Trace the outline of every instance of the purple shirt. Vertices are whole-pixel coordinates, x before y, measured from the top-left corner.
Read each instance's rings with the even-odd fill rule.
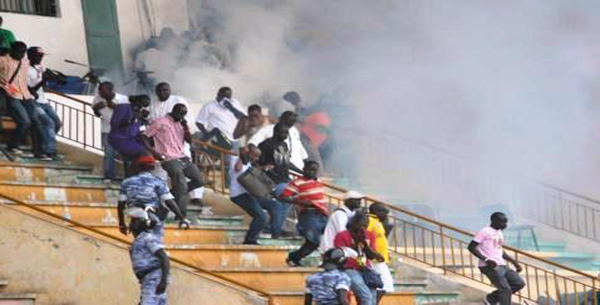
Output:
[[[144,134],[148,137],[152,137],[154,140],[155,150],[159,153],[165,156],[166,161],[185,157],[184,148],[185,134],[181,123],[174,120],[170,115],[166,115],[166,116],[153,120],[149,127],[145,130]]]
[[[144,148],[139,140],[141,123],[139,119],[134,118],[133,110],[130,104],[118,104],[114,109],[113,115],[111,119],[111,130],[108,138],[110,145],[122,155],[131,156],[135,156],[140,154],[143,152]]]
[[[503,242],[503,235],[501,230],[497,230],[491,227],[486,227],[478,232],[473,239],[473,240],[479,244],[477,248],[483,256],[493,261],[498,265],[506,265],[506,262],[503,257],[503,248],[502,250]],[[485,261],[480,261],[479,264],[480,267],[486,266]]]

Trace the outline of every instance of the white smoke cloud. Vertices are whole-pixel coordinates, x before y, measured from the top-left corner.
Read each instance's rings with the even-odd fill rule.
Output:
[[[232,64],[229,69],[179,69],[172,82],[178,90],[201,101],[211,99],[220,86],[232,86],[235,96],[247,105],[265,97],[278,98],[287,90],[297,90],[308,101],[314,101],[324,94],[335,93],[328,106],[333,112],[345,107],[344,117],[336,116],[338,165],[378,191],[386,190],[388,197],[407,198],[419,197],[434,202],[450,197],[456,200],[489,201],[497,200],[478,191],[464,191],[455,187],[444,188],[431,167],[453,158],[420,145],[427,143],[464,156],[478,164],[475,171],[489,177],[498,170],[509,171],[600,197],[595,184],[599,175],[597,119],[600,109],[597,105],[600,60],[597,33],[600,26],[597,16],[600,8],[593,0],[567,1],[474,1],[375,0],[371,1],[283,1],[269,0],[235,1],[204,0],[197,13],[196,25],[213,31],[219,44],[231,52]],[[455,178],[465,174],[457,168]]]

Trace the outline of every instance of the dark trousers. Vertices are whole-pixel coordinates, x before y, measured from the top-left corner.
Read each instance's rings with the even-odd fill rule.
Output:
[[[39,115],[36,111],[36,102],[32,100],[19,100],[7,96],[7,104],[9,113],[17,125],[17,126],[11,138],[8,143],[7,148],[10,149],[18,148],[26,138],[27,134],[30,129],[34,132],[40,143],[46,143],[47,141],[42,125],[39,119]]]
[[[187,213],[187,206],[190,200],[188,193],[193,190],[202,187],[204,184],[200,170],[189,158],[185,157],[184,158],[169,160],[161,163],[163,168],[168,174],[171,181],[172,191],[174,197],[184,217]],[[188,184],[187,179],[191,179]]]
[[[299,214],[297,228],[299,232],[305,239],[305,241],[301,248],[296,251],[289,253],[289,259],[295,262],[299,262],[305,257],[309,255],[319,247],[321,237],[327,223],[328,217],[315,209],[305,210]]]
[[[488,267],[480,267],[481,272],[486,276],[497,289],[487,296],[489,303],[497,303],[501,305],[511,305],[511,298],[513,294],[525,287],[525,283],[518,273],[516,271],[512,270],[505,265],[494,268]]]
[[[253,196],[247,193],[245,193],[230,199],[252,217],[252,220],[245,238],[245,242],[256,242],[260,234],[267,224],[267,216],[264,210],[267,210],[270,216],[271,220],[278,218],[281,210],[280,203],[274,200],[260,199]]]

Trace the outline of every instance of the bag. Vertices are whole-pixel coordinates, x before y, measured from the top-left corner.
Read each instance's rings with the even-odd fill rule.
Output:
[[[236,180],[252,195],[259,198],[270,198],[272,191],[275,187],[275,183],[271,179],[261,168],[251,167],[240,175]]]
[[[381,275],[379,274],[369,267],[363,266],[362,271],[362,276],[366,285],[371,288],[374,289],[379,289],[383,288],[384,284],[381,278]]]

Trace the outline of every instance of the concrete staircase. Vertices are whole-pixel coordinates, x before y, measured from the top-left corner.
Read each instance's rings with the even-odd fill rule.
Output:
[[[34,305],[37,297],[36,293],[3,293],[2,291],[6,289],[9,284],[9,280],[0,279],[0,305]]]
[[[191,208],[191,215],[195,220],[194,225],[187,231],[177,229],[174,223],[166,226],[165,243],[170,256],[210,270],[224,276],[270,292],[274,296],[275,304],[303,304],[305,277],[318,271],[319,256],[313,255],[304,262],[309,267],[291,268],[284,263],[287,253],[297,248],[302,243],[300,238],[292,238],[273,240],[267,235],[261,235],[262,245],[241,245],[247,226],[247,218],[231,203],[222,197],[208,194],[206,203],[214,207],[217,215],[207,216],[194,215],[195,208]],[[13,162],[6,160],[0,160],[0,193],[14,197],[63,217],[80,222],[112,235],[125,237],[118,232],[116,205],[118,190],[118,185],[104,185],[100,177],[93,175],[91,167],[75,165],[65,161],[39,162],[29,158],[22,158]],[[386,296],[381,304],[432,304],[454,302],[459,300],[460,295],[454,291],[428,291],[426,282],[402,278],[397,281],[398,292]],[[8,203],[14,208],[27,213],[39,215],[28,208]],[[101,236],[93,236],[100,239],[106,238]],[[0,298],[0,304],[14,304],[4,303]],[[17,304],[34,304],[32,303],[13,303]],[[86,234],[95,235],[86,231]]]

